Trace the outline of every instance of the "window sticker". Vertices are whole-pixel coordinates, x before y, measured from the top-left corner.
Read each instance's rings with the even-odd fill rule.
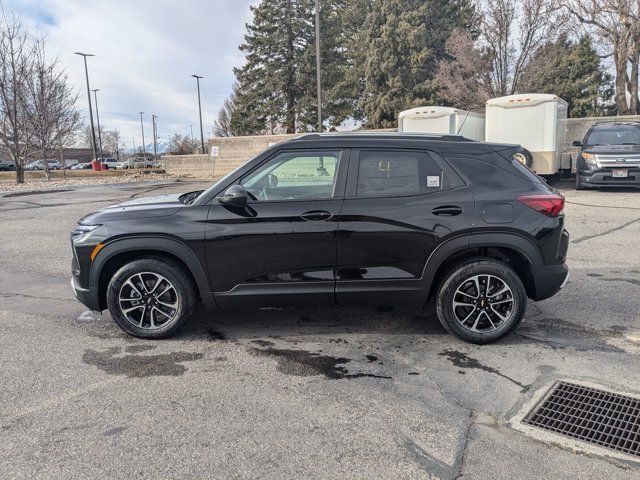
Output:
[[[427,187],[431,187],[438,188],[440,187],[440,177],[438,176],[427,176]]]

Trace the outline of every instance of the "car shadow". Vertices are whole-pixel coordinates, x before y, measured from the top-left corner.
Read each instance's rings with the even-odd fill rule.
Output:
[[[348,334],[422,335],[447,333],[438,320],[432,305],[425,309],[398,307],[298,307],[255,309],[242,309],[226,310],[209,313],[200,307],[191,322],[174,338],[179,340],[207,338],[213,340],[251,340],[268,338],[320,336],[338,337]]]

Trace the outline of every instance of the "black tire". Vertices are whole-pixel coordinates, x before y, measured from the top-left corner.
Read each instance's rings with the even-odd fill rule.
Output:
[[[475,260],[453,267],[444,277],[439,287],[436,302],[437,315],[444,328],[451,333],[468,342],[479,344],[486,344],[494,341],[508,333],[516,327],[522,319],[526,309],[527,297],[525,288],[516,272],[507,265],[498,261],[488,260]],[[454,300],[469,297],[471,302],[479,302],[484,299],[472,301],[470,296],[456,292],[475,277],[490,275],[493,283],[490,288],[497,288],[499,280],[510,289],[512,303],[496,308],[511,308],[508,312],[507,319],[498,326],[484,331],[473,330],[464,326],[455,315],[460,312],[465,315],[470,307],[473,316],[477,312],[477,316],[470,319],[481,318],[482,324],[493,327],[493,323],[485,318],[488,314],[482,314],[480,305],[468,307],[455,307],[463,309],[456,312],[453,304]],[[488,305],[483,308],[490,313],[494,320],[498,318]],[[490,296],[488,292],[485,286],[485,297]],[[503,300],[499,295],[498,299]],[[477,323],[478,328],[481,324]]]
[[[158,339],[170,337],[186,325],[193,315],[196,304],[196,297],[195,288],[190,277],[181,266],[168,259],[151,257],[132,261],[119,269],[112,277],[107,288],[107,305],[112,317],[123,330],[133,336],[145,339]],[[173,309],[167,311],[175,312],[171,319],[153,329],[151,327],[135,325],[123,312],[120,305],[119,297],[124,286],[131,277],[141,274],[145,276],[152,275],[163,277],[174,289],[166,295],[170,295],[170,301],[178,305]],[[163,317],[155,314],[156,320]],[[145,306],[141,316],[147,311]],[[141,287],[139,281],[136,286]],[[132,304],[127,302],[126,307]]]
[[[525,165],[529,168],[532,168],[533,161],[533,157],[531,153],[526,149],[522,148],[521,152],[514,154],[514,158],[518,161],[519,161]]]

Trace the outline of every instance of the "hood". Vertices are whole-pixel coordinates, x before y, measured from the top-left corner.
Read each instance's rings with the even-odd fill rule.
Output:
[[[599,145],[595,146],[584,146],[583,151],[590,153],[608,155],[606,154],[615,155],[635,155],[640,154],[640,145]]]
[[[108,206],[84,217],[79,223],[84,224],[100,224],[112,220],[124,220],[148,218],[167,216],[172,215],[185,206],[180,200],[184,193],[180,194],[172,194],[141,198],[127,201],[113,205]]]

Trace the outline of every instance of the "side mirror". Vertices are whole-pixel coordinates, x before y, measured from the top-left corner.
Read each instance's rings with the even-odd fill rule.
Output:
[[[578,140],[574,140],[572,143],[573,146],[576,147],[580,147],[582,146],[582,142]]]
[[[231,206],[242,207],[247,205],[247,201],[248,195],[246,189],[241,185],[232,185],[221,195],[217,197],[218,201],[222,204]]]

